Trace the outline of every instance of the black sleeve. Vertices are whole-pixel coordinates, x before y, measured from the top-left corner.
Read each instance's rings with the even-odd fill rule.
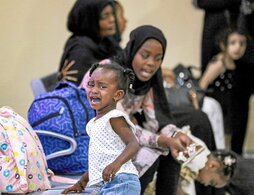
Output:
[[[61,66],[60,71],[62,70],[65,62],[66,61],[68,61],[69,64],[72,61],[76,62],[67,70],[69,71],[76,70],[79,72],[76,74],[70,74],[67,76],[70,76],[78,79],[76,80],[78,81],[73,81],[71,78],[70,81],[67,77],[66,81],[67,80],[72,82],[78,85],[80,84],[86,72],[88,71],[92,64],[98,61],[94,56],[93,50],[88,47],[84,47],[83,45],[77,44],[73,46],[72,47],[72,48],[65,52],[64,56],[62,58],[61,62]],[[62,74],[60,77],[61,78]]]
[[[237,6],[239,6],[241,2],[241,0],[197,0],[197,4],[199,8],[212,11],[217,11],[221,9],[222,10],[232,7]]]

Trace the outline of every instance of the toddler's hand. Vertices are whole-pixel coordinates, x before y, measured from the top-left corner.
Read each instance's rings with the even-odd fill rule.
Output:
[[[102,177],[104,181],[113,181],[116,173],[117,173],[117,170],[118,172],[121,166],[122,165],[116,162],[114,162],[110,164],[103,170]]]
[[[80,192],[81,194],[84,189],[84,186],[82,186],[79,180],[77,183],[72,186],[68,188],[67,188],[60,193],[62,194],[66,194],[70,192],[74,192],[79,194]]]

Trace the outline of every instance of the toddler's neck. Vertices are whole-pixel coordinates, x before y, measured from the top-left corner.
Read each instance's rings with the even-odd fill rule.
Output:
[[[236,67],[234,60],[226,54],[221,52],[218,56],[219,58],[222,62],[226,70],[234,70]]]

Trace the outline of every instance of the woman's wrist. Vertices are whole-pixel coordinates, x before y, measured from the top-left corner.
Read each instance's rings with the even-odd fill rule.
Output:
[[[169,138],[170,140],[171,138],[162,134],[158,137],[158,138],[157,142],[159,147],[167,147],[167,144],[166,144]]]

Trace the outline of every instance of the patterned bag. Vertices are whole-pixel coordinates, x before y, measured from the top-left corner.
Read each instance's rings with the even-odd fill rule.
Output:
[[[28,114],[28,120],[32,127],[37,130],[42,130],[60,134],[66,136],[75,140],[77,144],[77,148],[72,154],[59,156],[61,157],[53,158],[48,160],[48,165],[51,170],[57,173],[66,173],[71,174],[82,173],[88,170],[88,153],[89,137],[86,132],[86,125],[89,120],[95,116],[95,112],[91,107],[87,99],[85,90],[79,88],[74,84],[70,82],[60,82],[53,91],[47,92],[37,96],[30,107]],[[70,147],[70,143],[65,140],[50,136],[40,135],[39,137],[43,146],[45,153],[47,156],[54,153],[60,152]]]
[[[10,194],[25,193],[36,191],[39,191],[51,188],[47,173],[47,165],[45,155],[39,139],[36,134],[26,120],[10,108],[6,107],[2,107],[0,110],[0,195],[1,192]]]

